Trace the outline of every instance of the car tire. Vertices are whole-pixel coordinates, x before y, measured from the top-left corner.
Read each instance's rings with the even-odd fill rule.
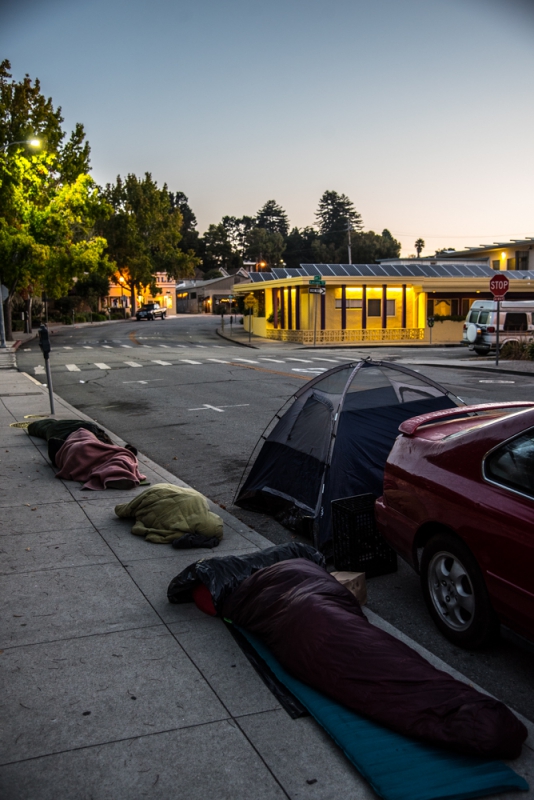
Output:
[[[473,555],[464,543],[452,535],[438,534],[429,541],[423,550],[420,573],[423,596],[429,612],[435,624],[444,636],[456,645],[469,649],[479,648],[489,644],[494,637],[497,630],[497,620],[491,604],[481,571]]]
[[[164,320],[166,319],[166,312],[164,312],[163,314],[162,312],[161,319]]]
[[[490,350],[489,348],[479,348],[475,347],[474,350],[475,354],[481,356],[486,356],[489,354]]]

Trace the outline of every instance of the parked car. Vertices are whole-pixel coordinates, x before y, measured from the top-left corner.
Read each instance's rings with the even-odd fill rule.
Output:
[[[485,355],[496,351],[497,329],[497,302],[489,300],[473,302],[464,324],[463,329],[462,344],[466,345],[478,355]],[[500,349],[506,342],[529,342],[534,341],[534,301],[520,301],[504,301],[500,303],[499,326],[499,343]]]
[[[527,639],[534,641],[534,402],[461,406],[404,421],[386,463],[383,496],[375,503],[378,529],[390,544],[420,575],[424,600],[436,625],[447,638],[459,646],[476,647],[488,643],[501,623]]]
[[[144,319],[149,320],[153,320],[157,317],[164,319],[166,318],[166,310],[160,307],[159,303],[149,303],[143,305],[136,313],[136,318],[139,322]]]

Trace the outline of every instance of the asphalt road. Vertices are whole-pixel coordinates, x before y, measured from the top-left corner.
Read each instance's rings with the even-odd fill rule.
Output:
[[[62,398],[111,430],[276,543],[295,538],[271,518],[233,507],[233,498],[245,466],[265,426],[294,392],[314,375],[343,362],[370,355],[377,359],[450,361],[460,359],[469,367],[471,354],[463,348],[353,348],[305,349],[300,346],[274,342],[252,349],[223,340],[215,334],[219,319],[206,316],[186,316],[140,323],[132,321],[60,329],[52,337],[51,361],[54,389]],[[398,573],[369,580],[369,607],[454,667],[534,721],[534,655],[503,639],[484,652],[471,653],[452,646],[439,634],[428,617],[419,588],[419,578],[400,561]],[[481,372],[474,365],[472,369],[417,364],[413,367],[443,384],[467,402],[533,399],[534,376]],[[18,368],[45,383],[44,362],[36,341],[18,350]]]

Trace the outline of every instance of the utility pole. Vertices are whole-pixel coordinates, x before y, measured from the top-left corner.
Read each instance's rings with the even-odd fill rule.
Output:
[[[351,224],[350,219],[347,219],[348,242],[348,264],[352,264],[351,240]]]

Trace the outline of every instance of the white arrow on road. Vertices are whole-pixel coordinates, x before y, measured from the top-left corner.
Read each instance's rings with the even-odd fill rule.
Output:
[[[197,408],[191,408],[187,410],[191,411],[206,410],[211,410],[223,413],[225,409],[229,408],[249,406],[248,402],[247,404],[225,405],[226,406],[216,407],[209,404],[205,404],[201,407]]]

